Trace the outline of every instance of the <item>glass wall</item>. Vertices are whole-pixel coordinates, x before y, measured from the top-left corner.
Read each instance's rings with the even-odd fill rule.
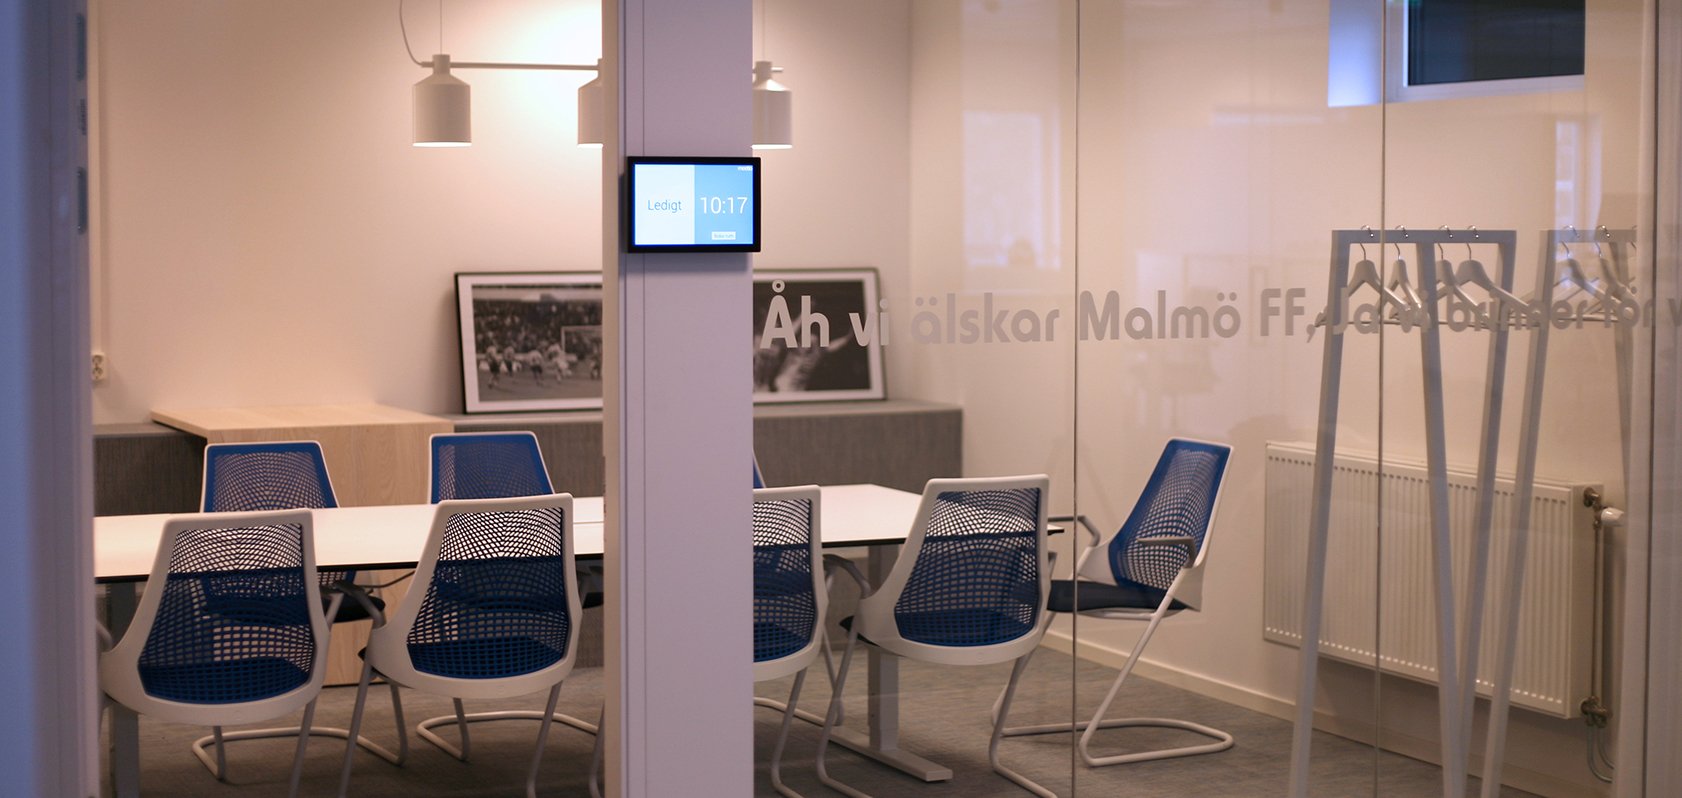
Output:
[[[1442,283],[1441,360],[1421,349],[1419,332],[1385,328],[1382,383],[1385,485],[1418,478],[1437,434],[1446,464],[1459,680],[1475,662],[1480,697],[1510,683],[1512,697],[1504,731],[1487,718],[1485,700],[1461,720],[1462,745],[1489,758],[1492,744],[1506,784],[1547,795],[1571,786],[1589,795],[1605,791],[1616,763],[1607,723],[1620,712],[1615,667],[1626,634],[1616,621],[1625,598],[1626,527],[1604,523],[1645,489],[1629,481],[1627,463],[1647,460],[1651,439],[1631,439],[1631,416],[1652,388],[1632,383],[1636,335],[1652,333],[1651,274],[1634,242],[1652,226],[1642,150],[1651,147],[1649,102],[1641,94],[1654,69],[1642,42],[1651,9],[1638,2],[1592,0],[1572,4],[1517,4],[1498,15],[1454,13],[1455,3],[1415,3],[1386,21],[1391,36],[1428,27],[1421,15],[1440,13],[1468,36],[1525,44],[1528,56],[1460,44],[1432,54],[1410,47],[1390,53],[1384,136],[1384,226],[1416,265],[1433,258],[1455,281]],[[1428,482],[1380,495],[1385,542],[1381,554],[1384,747],[1408,756],[1429,758],[1416,741],[1433,741],[1440,733],[1432,686],[1408,672],[1437,655],[1416,624],[1428,577],[1419,557],[1428,551],[1420,501],[1429,495]],[[1507,79],[1411,86],[1427,58],[1447,65],[1505,66]],[[1493,524],[1480,528],[1476,502],[1486,491],[1474,482],[1490,451],[1494,456]],[[1394,758],[1385,758],[1377,774],[1380,791],[1398,790],[1408,780]],[[1476,284],[1477,264],[1526,306]],[[1433,421],[1420,398],[1441,388],[1443,417]],[[1529,308],[1534,317],[1502,330],[1507,307]],[[1423,235],[1444,246],[1409,247]],[[1492,773],[1473,758],[1470,776]]]
[[[834,408],[826,412],[949,418],[905,440],[861,442],[873,481],[926,498],[929,512],[922,544],[846,549],[903,640],[860,650],[850,661],[839,737],[853,749],[834,747],[827,759],[831,776],[871,795],[974,794],[1019,790],[989,765],[989,713],[1022,656],[1034,651],[1009,705],[1009,726],[1061,726],[1061,733],[1007,738],[998,748],[1002,766],[1062,796],[1073,791],[1069,732],[1074,668],[1066,631],[1043,638],[1042,615],[1032,610],[1053,568],[1066,575],[1084,539],[1071,521],[1051,521],[1045,560],[1035,558],[1035,515],[1068,516],[1074,507],[1075,101],[1075,5],[1071,2],[763,2],[754,58],[785,70],[776,78],[793,92],[793,148],[758,152],[765,162],[766,246],[754,260],[758,280],[756,333],[761,419],[795,412],[779,401],[778,365],[809,347],[777,338],[779,301],[798,325],[824,314],[833,346],[821,357],[837,361],[862,342],[881,358],[887,401]],[[848,632],[833,621],[862,616],[861,633],[877,639],[851,578],[838,572],[831,595],[831,638],[840,657]],[[797,726],[791,733],[783,779],[805,792],[817,730]],[[879,293],[861,306],[826,298],[836,283],[862,277]],[[765,769],[781,719],[767,711],[758,716],[758,764]],[[814,674],[804,684],[801,704],[821,713],[831,687]],[[788,678],[759,684],[761,698],[781,700],[792,686]],[[800,479],[775,467],[760,453],[770,485]],[[997,629],[988,619],[1013,607],[1028,613]],[[931,448],[951,455],[933,468],[916,465]],[[917,624],[942,613],[953,621],[936,633]],[[941,572],[976,584],[941,587]],[[769,794],[769,776],[760,775],[758,794]],[[1005,485],[988,478],[1023,477]]]
[[[1383,114],[1381,106],[1327,107],[1327,8],[1321,3],[1230,4],[1087,2],[1080,3],[1079,301],[1084,312],[1077,363],[1077,507],[1109,534],[1139,518],[1138,540],[1099,552],[1125,558],[1091,577],[1168,580],[1182,563],[1152,554],[1150,535],[1201,536],[1199,556],[1175,583],[1176,600],[1195,608],[1167,616],[1149,637],[1107,716],[1169,719],[1182,728],[1127,728],[1097,731],[1085,744],[1086,761],[1144,751],[1218,745],[1225,734],[1237,740],[1232,749],[1182,758],[1076,769],[1079,793],[1119,796],[1142,781],[1158,794],[1191,794],[1218,783],[1225,794],[1287,795],[1310,559],[1317,434],[1335,431],[1341,456],[1379,448],[1381,409],[1379,336],[1342,335],[1341,378],[1321,360],[1332,231],[1382,228]],[[1375,759],[1369,732],[1379,726],[1375,688],[1378,558],[1372,466],[1346,462],[1331,485],[1321,638],[1328,642],[1314,683],[1321,729],[1312,742],[1314,794],[1371,794]],[[1094,712],[1144,634],[1147,622],[1106,620],[1087,612],[1072,625],[1084,658],[1096,672],[1076,685],[1082,715]],[[1221,472],[1183,442],[1200,440],[1231,451]],[[1201,523],[1202,491],[1218,491],[1210,524]],[[1323,373],[1340,401],[1321,404]],[[1386,255],[1375,236],[1364,250],[1375,261]],[[1360,259],[1363,250],[1351,244],[1340,256]]]
[[[1651,445],[1629,432],[1650,386],[1638,381],[1637,340],[1655,320],[1641,250],[1647,110],[1639,90],[1654,68],[1641,43],[1651,10],[1620,0],[1493,11],[1471,2],[1204,3],[1089,0],[931,0],[912,4],[765,3],[755,47],[797,94],[794,149],[766,153],[769,230],[793,231],[769,243],[756,269],[876,269],[889,407],[933,404],[962,411],[962,459],[952,477],[1047,474],[1058,580],[1079,575],[1083,589],[1053,595],[1054,613],[1011,716],[1056,733],[1005,737],[1002,759],[1057,793],[1451,795],[1477,789],[1490,743],[1489,695],[1512,663],[1501,775],[1508,794],[1603,794],[1616,757],[1615,722],[1626,528],[1609,522],[1643,490],[1625,472]],[[1010,674],[1003,663],[969,671],[900,662],[900,744],[955,761],[953,787],[1014,789],[986,771],[984,707]],[[858,731],[888,686],[849,682],[846,716]],[[874,785],[886,770],[841,753],[834,772]],[[1103,705],[1106,717],[1169,720],[1077,731]],[[818,226],[832,207],[847,207],[856,235]],[[880,549],[860,567],[885,578],[894,558]],[[1476,670],[1477,701],[1461,701],[1467,670]]]

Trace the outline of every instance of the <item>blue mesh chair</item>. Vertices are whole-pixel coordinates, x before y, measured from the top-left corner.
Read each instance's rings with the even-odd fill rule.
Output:
[[[594,733],[597,727],[555,713],[561,683],[571,672],[576,656],[580,609],[572,539],[573,499],[569,493],[540,496],[440,502],[409,596],[382,626],[375,627],[367,647],[351,727],[352,734],[359,732],[368,685],[376,672],[394,684],[454,698],[455,714],[422,721],[416,728],[418,735],[464,762],[471,756],[468,723],[512,718],[540,720],[536,748],[526,782],[527,796],[535,796],[536,777],[552,719]],[[462,701],[467,698],[510,698],[549,688],[547,707],[543,712],[518,711],[466,714]],[[434,726],[454,722],[459,727],[459,747],[433,733]],[[347,745],[339,793],[347,791],[354,750]],[[397,733],[404,735],[400,714]]]
[[[201,507],[203,512],[246,512],[286,509],[320,509],[338,507],[320,444],[314,441],[292,442],[212,444],[206,446],[205,453]],[[342,606],[342,614],[335,622],[366,620],[369,616],[361,604],[349,601]],[[354,580],[355,571],[323,570],[319,573],[323,587]]]
[[[432,435],[430,441],[429,480],[432,503],[456,499],[478,499],[544,495],[554,493],[536,436],[530,431],[515,432],[441,433]],[[579,574],[583,608],[588,609],[601,606],[603,598],[600,563],[586,563]]]
[[[554,492],[535,435],[529,432],[451,433],[431,435],[430,479],[431,503],[459,499],[501,498],[550,494]]]
[[[755,490],[752,517],[754,593],[754,681],[759,682],[795,675],[787,703],[781,706],[783,717],[771,759],[770,777],[775,790],[790,798],[802,798],[780,780],[781,760],[807,669],[827,647],[823,636],[827,602],[827,584],[822,566],[820,518],[820,490],[815,486]],[[755,703],[779,709],[777,703],[766,700]]]
[[[1091,536],[1091,546],[1083,552],[1075,580],[1054,580],[1049,605],[1053,612],[1080,614],[1085,617],[1148,622],[1091,720],[1079,724],[1058,723],[1007,729],[1006,736],[1080,731],[1079,754],[1089,766],[1102,766],[1218,752],[1233,747],[1231,734],[1194,722],[1169,718],[1104,718],[1160,622],[1169,615],[1199,608],[1201,578],[1223,478],[1231,453],[1230,446],[1175,438],[1169,441],[1124,526],[1106,542],[1085,515],[1054,519],[1078,522]],[[1096,730],[1121,727],[1160,727],[1190,731],[1213,739],[1212,743],[1097,757],[1089,749]],[[1090,556],[1100,550],[1105,556]]]
[[[755,456],[752,463],[753,475],[753,487],[755,490],[767,487],[764,481],[760,467]]]
[[[841,698],[856,641],[864,641],[892,655],[947,665],[981,665],[1016,661],[989,745],[989,761],[994,771],[1043,798],[1055,798],[1051,792],[999,763],[998,745],[1016,681],[1051,620],[1046,608],[1051,575],[1045,503],[1050,479],[1038,476],[931,480],[926,486],[917,517],[891,572],[874,592],[850,561],[831,559],[860,583],[861,595],[857,616],[841,621],[849,633],[821,739],[816,768],[822,783],[856,798],[868,796],[829,777],[825,763],[829,739],[837,721]]]
[[[222,726],[266,720],[303,709],[302,729],[311,727],[317,697],[324,681],[329,616],[342,598],[334,595],[324,606],[316,572],[312,521],[309,511],[177,516],[166,521],[148,585],[130,627],[114,648],[101,653],[98,665],[101,687],[110,698],[138,712],[168,721],[212,726],[217,753],[213,761],[199,740],[194,752],[220,781],[228,776]],[[300,734],[288,791],[296,796],[308,735]]]
[[[246,512],[292,509],[321,509],[338,507],[320,443],[313,441],[288,442],[222,443],[208,445],[205,450],[201,505],[205,513]],[[339,602],[336,613],[329,616],[334,624],[369,620],[385,608],[382,600],[354,587],[356,572],[345,570],[320,570],[318,578],[324,597],[346,594],[355,600]],[[217,743],[298,735],[297,727],[236,731],[222,736]],[[394,753],[361,739],[358,743],[391,762],[399,762],[405,753]],[[315,727],[309,734],[347,739],[349,731],[335,727]],[[391,690],[394,707],[400,699],[395,687]],[[199,749],[212,738],[198,740],[194,746]]]

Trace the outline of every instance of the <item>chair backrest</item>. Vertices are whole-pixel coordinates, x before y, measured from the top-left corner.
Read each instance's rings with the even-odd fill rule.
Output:
[[[475,500],[446,500],[438,504],[430,534],[409,595],[383,628],[376,629],[370,643],[379,668],[402,684],[466,698],[513,696],[551,686],[569,674],[576,655],[580,605],[574,568],[572,496],[566,493],[537,496]]]
[[[266,719],[291,712],[309,701],[324,682],[328,625],[316,577],[312,519],[308,509],[269,512],[172,517],[165,524],[150,579],[133,621],[122,640],[100,659],[101,678],[109,694],[140,712],[175,721],[219,725]]]
[[[805,668],[819,655],[827,604],[821,556],[820,490],[815,486],[755,490],[752,517],[754,600],[754,681],[774,679]]]
[[[201,505],[203,512],[245,512],[290,509],[315,509],[337,507],[336,500],[320,445],[314,441],[209,444],[205,450]]]
[[[861,604],[860,613],[874,616],[868,619],[871,640],[884,648],[951,665],[1013,660],[1035,646],[1049,616],[1045,609],[1050,577],[1046,511],[1049,477],[1037,476],[931,480],[926,486],[916,521],[888,578]]]
[[[1090,558],[1083,568],[1083,576],[1129,581],[1160,590],[1170,590],[1188,565],[1195,569],[1201,565],[1205,557],[1220,490],[1232,448],[1226,445],[1176,438],[1169,440],[1129,517],[1107,545],[1104,558]],[[1196,539],[1195,558],[1181,546],[1148,545],[1148,539],[1167,536],[1184,536]]]
[[[553,494],[553,489],[535,434],[528,431],[514,432],[464,433],[433,434],[430,439],[430,502],[435,503],[446,500],[500,498]]]

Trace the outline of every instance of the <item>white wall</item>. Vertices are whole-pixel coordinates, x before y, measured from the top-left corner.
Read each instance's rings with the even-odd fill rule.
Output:
[[[576,89],[591,73],[458,71],[473,88],[474,146],[460,151],[411,148],[410,87],[426,73],[406,60],[393,4],[281,0],[231,3],[96,2],[95,167],[94,344],[108,355],[110,378],[95,387],[96,422],[139,421],[154,407],[377,401],[427,412],[461,412],[453,274],[459,271],[599,271],[600,153],[575,147]],[[766,249],[756,260],[762,268],[870,266],[883,269],[885,297],[903,294],[907,242],[908,10],[901,2],[831,3],[792,0],[772,4],[766,46],[796,92],[796,149],[765,152]],[[444,48],[457,60],[593,63],[600,54],[599,8],[589,0],[478,0],[445,3]],[[436,4],[408,6],[409,37],[422,61],[437,49]],[[902,367],[890,366],[890,391],[910,381]],[[816,208],[796,200],[808,192],[823,199]]]
[[[410,91],[425,72],[405,57],[394,3],[289,2],[101,2],[96,5],[97,240],[95,244],[95,344],[109,356],[110,378],[95,388],[96,421],[138,421],[153,407],[377,401],[428,412],[461,411],[452,274],[459,271],[600,270],[599,151],[575,147],[575,91],[591,73],[458,72],[473,87],[474,147],[458,151],[410,147]],[[594,2],[497,1],[447,4],[444,46],[456,60],[594,63],[600,52],[599,13]],[[416,2],[408,7],[411,38],[422,61],[437,49],[436,5]]]

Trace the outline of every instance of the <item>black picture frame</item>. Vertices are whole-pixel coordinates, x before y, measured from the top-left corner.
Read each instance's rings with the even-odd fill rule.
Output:
[[[602,405],[602,276],[600,272],[478,272],[455,274],[464,411],[468,414],[600,409]]]
[[[838,268],[818,270],[754,270],[753,285],[754,402],[760,404],[830,401],[884,400],[886,396],[881,332],[887,321],[881,311],[877,270],[870,268]],[[829,346],[825,347],[810,319],[803,319],[804,299],[809,299],[812,316],[823,314],[830,336]],[[789,315],[785,318],[773,318],[773,303],[780,296]],[[802,334],[793,337],[796,346],[790,347],[786,324],[792,321]]]

